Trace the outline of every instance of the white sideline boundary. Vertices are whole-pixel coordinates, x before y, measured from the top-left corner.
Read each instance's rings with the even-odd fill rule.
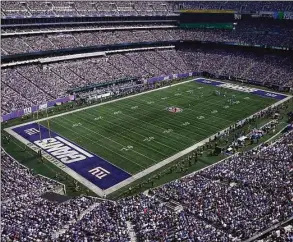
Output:
[[[17,125],[4,129],[4,130],[9,129],[20,127],[26,125],[37,122],[40,122],[51,119],[66,115],[77,112],[100,106],[111,103],[130,98],[142,95],[156,91],[157,91],[171,87],[172,87],[194,81],[200,78],[196,78],[194,79],[188,80],[183,82],[177,83],[170,86],[166,86],[159,88],[143,92],[128,96],[112,100],[104,102],[89,106],[63,113],[59,114],[32,121],[24,123]]]
[[[133,182],[149,174],[183,156],[189,153],[198,147],[203,145],[216,135],[218,135],[218,132],[191,146],[160,162],[155,164],[125,180],[105,190],[103,190],[98,187],[59,161],[46,152],[42,150],[43,155],[47,160],[55,165],[72,177],[91,190],[97,195],[102,197],[108,195]],[[109,101],[78,109],[48,117],[37,120],[32,121],[6,128],[4,130],[30,148],[37,153],[40,148],[25,139],[12,130],[14,128],[23,126],[29,124],[43,121],[66,115],[99,106],[142,95],[175,86],[180,85],[194,81],[202,78],[196,78],[171,85],[136,94]],[[282,94],[283,95],[287,96],[287,97],[247,117],[239,122],[240,123],[252,117],[256,114],[260,112],[279,105],[287,101],[293,97],[287,94]],[[221,134],[230,129],[230,126],[220,131],[220,135]],[[219,81],[219,80],[205,78],[203,79],[214,81]],[[268,92],[277,94],[281,94],[276,92],[266,91]],[[267,91],[262,89],[257,89],[260,90]],[[225,83],[224,81],[220,81],[221,82]]]

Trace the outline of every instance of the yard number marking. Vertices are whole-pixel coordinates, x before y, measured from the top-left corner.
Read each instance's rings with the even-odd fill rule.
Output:
[[[120,151],[128,151],[134,148],[132,147],[134,146],[129,145],[120,149],[122,150]]]
[[[101,116],[97,117],[95,117],[94,120],[100,120],[104,118]]]
[[[185,122],[181,124],[183,125],[181,126],[187,126],[191,124],[189,122]]]
[[[82,126],[82,124],[80,123],[76,123],[71,126],[74,127]]]
[[[168,130],[164,130],[163,133],[168,133],[173,132],[173,129],[166,129]]]
[[[149,142],[155,139],[153,138],[155,137],[147,137],[142,141],[147,142]]]

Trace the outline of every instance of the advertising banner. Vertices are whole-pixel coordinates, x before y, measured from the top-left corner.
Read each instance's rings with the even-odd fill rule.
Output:
[[[3,115],[1,115],[1,122],[6,121],[24,116],[38,111],[41,110],[55,106],[58,103],[65,103],[70,101],[75,100],[75,96],[71,95],[66,97],[57,99],[52,101],[50,101],[45,104],[38,105],[34,106],[19,110],[14,111],[10,113]]]

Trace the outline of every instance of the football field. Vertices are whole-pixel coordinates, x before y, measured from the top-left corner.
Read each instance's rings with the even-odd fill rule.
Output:
[[[169,86],[150,92],[83,109],[54,117],[29,125],[24,132],[16,130],[23,127],[17,127],[14,131],[44,150],[92,183],[105,190],[138,173],[165,160],[239,121],[265,108],[279,100],[269,97],[264,97],[245,92],[194,81],[190,81],[177,85]],[[59,149],[63,145],[67,145],[77,152],[82,153],[80,157],[66,158],[63,151]],[[83,155],[87,159],[97,158],[103,165],[95,165],[90,162],[83,162]],[[111,179],[104,183],[100,181],[107,176]],[[99,179],[97,183],[91,176]],[[34,140],[30,139],[35,134]],[[29,139],[25,135],[30,135]],[[107,164],[106,168],[103,164]]]
[[[273,103],[275,100],[267,98],[262,98],[244,93],[232,91],[228,92],[227,96],[235,95],[240,104],[230,105],[223,96],[217,96],[212,92],[217,88],[191,82],[186,84],[167,88],[162,90],[104,105],[59,117],[50,120],[49,125],[52,130],[74,142],[89,151],[98,155],[130,173],[134,174],[200,141],[226,127]],[[41,125],[48,126],[48,121],[43,121]]]

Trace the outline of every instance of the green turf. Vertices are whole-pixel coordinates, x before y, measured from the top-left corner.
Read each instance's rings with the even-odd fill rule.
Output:
[[[50,129],[71,140],[90,151],[98,155],[132,174],[136,173],[183,150],[228,126],[262,109],[275,102],[274,99],[260,97],[246,93],[223,89],[194,82],[191,82],[170,87],[164,89],[92,108],[50,119]],[[170,112],[165,109],[172,106],[182,108],[183,112],[175,113]],[[230,105],[226,100],[234,94],[239,104]],[[227,98],[213,94],[215,90],[226,92]],[[48,121],[43,121],[41,125],[48,126]],[[230,108],[224,108],[227,104]]]

